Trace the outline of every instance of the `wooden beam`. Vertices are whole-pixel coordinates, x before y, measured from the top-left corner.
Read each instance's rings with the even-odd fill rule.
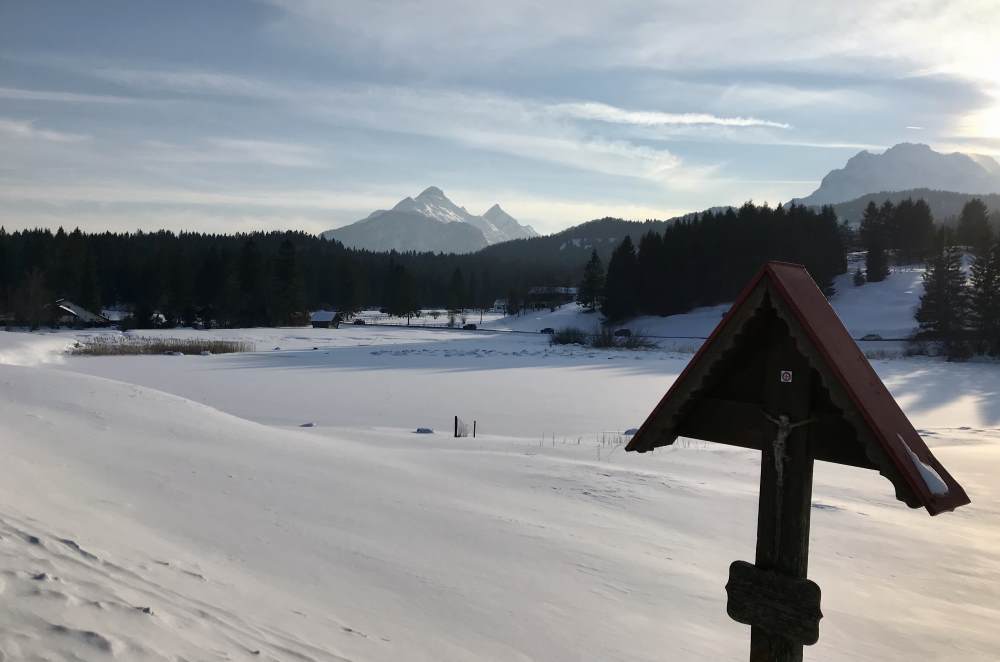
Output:
[[[816,423],[795,426],[781,444],[764,445],[762,455],[757,537],[756,565],[760,570],[771,571],[791,579],[806,579],[808,567],[808,540],[810,523],[813,459],[810,437]],[[791,337],[786,334],[776,338],[769,350],[761,386],[766,409],[772,417],[786,416],[793,424],[808,421],[812,411],[811,371],[805,357],[797,351]],[[769,630],[762,626],[751,626],[750,662],[802,662],[802,643],[793,642],[782,633]]]

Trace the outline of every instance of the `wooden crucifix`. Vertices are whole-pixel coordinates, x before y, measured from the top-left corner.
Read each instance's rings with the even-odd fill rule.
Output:
[[[672,443],[681,436],[761,450],[761,460],[756,555],[754,564],[739,560],[730,565],[727,611],[734,620],[751,626],[750,662],[794,662],[803,660],[803,647],[819,641],[820,587],[807,579],[813,464],[818,460],[877,470],[893,484],[897,497],[911,507],[925,507],[932,516],[970,503],[966,493],[932,454],[863,355],[804,267],[773,261],[761,268],[625,449],[642,453]]]

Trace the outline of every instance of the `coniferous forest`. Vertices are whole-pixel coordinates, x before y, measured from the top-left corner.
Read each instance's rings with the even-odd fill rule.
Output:
[[[510,312],[517,312],[531,287],[579,285],[590,250],[571,261],[557,247],[548,248],[550,259],[538,247],[553,246],[552,237],[514,241],[465,255],[377,253],[348,249],[339,243],[298,232],[225,235],[169,232],[99,233],[34,230],[10,232],[0,229],[0,311],[6,319],[33,324],[44,323],[47,308],[55,299],[65,297],[92,311],[113,306],[131,311],[130,326],[145,327],[157,320],[167,325],[196,323],[237,327],[304,323],[306,311],[327,307],[348,313],[371,306],[404,316],[422,308],[487,308],[497,299],[507,299]],[[624,235],[607,259],[607,282],[599,297],[608,317],[619,320],[638,313],[666,315],[730,300],[763,262],[776,258],[805,264],[821,286],[829,292],[834,276],[846,270],[844,237],[831,208],[816,211],[800,206],[769,208],[748,203],[738,209],[706,213],[670,223],[643,224],[604,219],[602,229],[613,223]]]

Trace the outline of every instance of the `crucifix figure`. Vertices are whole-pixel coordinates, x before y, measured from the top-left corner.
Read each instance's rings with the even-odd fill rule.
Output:
[[[762,411],[764,417],[778,428],[773,444],[775,468],[779,485],[783,484],[783,469],[786,456],[786,443],[793,430],[797,428],[815,422],[812,418],[793,423],[787,414],[780,414],[777,418],[770,416],[766,411]]]

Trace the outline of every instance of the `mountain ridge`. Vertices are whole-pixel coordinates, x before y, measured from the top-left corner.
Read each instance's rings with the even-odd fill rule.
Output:
[[[321,233],[325,238],[338,240],[347,246],[375,251],[405,251],[457,253],[473,252],[483,247],[516,239],[536,237],[538,233],[529,225],[522,225],[496,203],[481,215],[474,214],[450,200],[439,187],[430,186],[415,197],[405,197],[389,210],[376,210],[362,220]]]
[[[842,168],[832,170],[824,176],[818,188],[808,196],[790,201],[809,206],[844,203],[869,194],[917,189],[925,189],[982,195],[1000,193],[1000,163],[986,155],[955,152],[946,154],[933,150],[930,146],[920,143],[899,143],[878,154],[864,150],[851,157]]]

